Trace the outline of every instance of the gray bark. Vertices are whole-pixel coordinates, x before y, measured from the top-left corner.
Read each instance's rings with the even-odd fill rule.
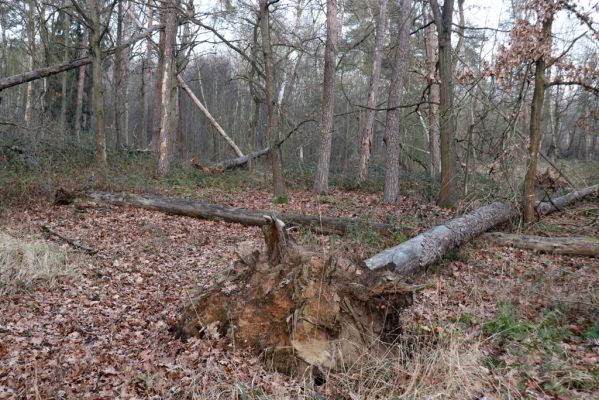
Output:
[[[343,0],[327,0],[327,34],[325,51],[323,87],[323,96],[321,108],[320,138],[320,152],[317,167],[314,185],[314,192],[318,194],[329,192],[328,178],[329,172],[333,129],[335,89],[336,60],[338,52],[338,47],[341,29],[341,23],[343,12]]]
[[[379,12],[376,23],[376,29],[374,50],[372,72],[370,83],[370,88],[367,102],[366,119],[364,127],[362,131],[362,139],[360,151],[360,161],[358,177],[358,182],[362,182],[366,181],[368,174],[368,170],[372,148],[373,130],[376,113],[377,93],[380,79],[382,58],[384,45],[388,22],[387,11],[387,0],[379,0]]]
[[[499,232],[487,233],[482,236],[485,240],[497,245],[506,246],[523,249],[529,249],[541,252],[558,254],[599,257],[599,240],[594,238],[580,237],[547,237],[528,235],[507,234]]]
[[[399,4],[400,10],[398,25],[398,33],[392,75],[387,104],[388,109],[386,119],[386,124],[384,137],[386,148],[385,180],[384,191],[384,202],[389,203],[395,203],[399,195],[399,159],[400,149],[399,126],[399,107],[403,98],[404,86],[404,81],[407,68],[407,57],[409,34],[411,8],[408,6],[409,0],[400,0]]]

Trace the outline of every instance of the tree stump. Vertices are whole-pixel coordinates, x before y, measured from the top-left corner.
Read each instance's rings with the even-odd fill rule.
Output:
[[[262,227],[267,245],[267,251],[240,251],[240,258],[224,275],[221,280],[209,289],[198,293],[183,309],[181,320],[173,329],[176,336],[184,340],[189,337],[218,333],[234,341],[236,347],[250,349],[261,355],[269,367],[291,375],[304,373],[308,368],[316,368],[321,371],[339,368],[355,361],[362,355],[385,349],[387,344],[393,343],[401,332],[398,316],[404,308],[412,303],[413,292],[423,287],[407,283],[388,270],[373,271],[337,255],[324,255],[296,244],[286,233],[283,222],[271,217],[272,224]]]

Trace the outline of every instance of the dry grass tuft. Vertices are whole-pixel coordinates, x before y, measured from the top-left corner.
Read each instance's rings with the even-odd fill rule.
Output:
[[[7,294],[22,289],[29,289],[41,285],[51,286],[56,284],[60,279],[77,276],[78,272],[70,261],[66,251],[55,245],[39,240],[17,238],[5,233],[0,233],[0,294]]]

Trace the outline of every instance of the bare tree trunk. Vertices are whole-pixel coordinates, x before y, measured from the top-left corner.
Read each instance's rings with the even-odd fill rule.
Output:
[[[451,38],[452,30],[452,20],[454,0],[445,0],[441,10],[437,0],[431,0],[431,5],[438,34],[439,60],[438,60],[440,83],[440,144],[441,166],[441,185],[439,197],[439,204],[444,207],[451,207],[455,204],[457,191],[456,176],[456,161],[455,138],[456,119],[453,104],[453,71]]]
[[[276,107],[276,100],[274,92],[274,68],[272,51],[270,39],[270,26],[268,4],[268,0],[260,0],[260,27],[262,39],[262,46],[265,68],[266,98],[268,118],[267,123],[267,135],[270,149],[269,158],[270,156],[273,178],[273,194],[276,202],[279,200],[284,201],[287,197],[287,190],[285,186],[282,170],[282,166],[280,149],[278,145],[279,140],[278,133],[278,121]]]
[[[546,64],[545,55],[541,55],[535,62],[535,84],[531,108],[530,123],[529,150],[529,161],[524,183],[523,203],[524,207],[524,220],[528,223],[533,222],[535,218],[535,195],[536,179],[541,137],[541,116],[543,107],[545,87],[545,74]],[[542,43],[550,49],[553,18],[552,11],[549,11],[542,25]]]
[[[122,1],[119,1],[117,13],[116,42],[117,49],[114,56],[113,77],[114,88],[113,89],[113,100],[114,122],[116,138],[116,143],[117,148],[122,148],[124,144],[123,132],[121,122],[122,118],[123,104],[124,102],[122,97],[123,93],[122,88],[123,50],[121,47],[123,36],[123,5]]]
[[[84,65],[78,68],[78,74],[77,89],[76,98],[76,102],[74,127],[76,135],[77,141],[80,142],[81,130],[81,119],[82,115],[85,80],[86,66]],[[86,51],[85,49],[88,45],[89,36],[87,28],[83,27],[83,36],[81,44],[80,57],[83,58],[86,56]]]
[[[34,0],[28,0],[28,13],[26,26],[29,50],[28,61],[28,66],[31,71],[33,68],[33,61],[35,50],[35,24],[34,20],[35,6]],[[24,120],[26,126],[31,123],[33,91],[33,83],[28,81],[26,92],[26,96]]]
[[[67,99],[67,82],[68,74],[64,73],[62,77],[61,86],[61,108],[60,112],[59,125],[62,131],[64,131],[66,127]],[[70,16],[68,12],[64,12],[63,31],[64,36],[63,41],[64,50],[63,57],[63,62],[67,62],[69,59],[69,53],[70,45],[69,41],[70,35]],[[65,6],[69,3],[65,0]]]
[[[152,134],[150,147],[155,151],[158,151],[159,141],[159,136],[162,117],[163,103],[164,99],[162,97],[162,86],[164,69],[165,47],[165,33],[164,31],[160,33],[160,37],[158,51],[158,57],[155,80],[155,94],[153,100],[152,130]],[[160,19],[163,24],[166,23],[164,15],[165,11],[160,9],[161,14]]]
[[[161,108],[161,119],[159,135],[159,157],[157,175],[164,176],[170,171],[170,165],[172,149],[172,143],[176,121],[176,111],[177,93],[175,56],[176,46],[177,22],[177,14],[178,0],[163,0],[161,4],[164,15],[165,26],[161,94],[162,103]]]
[[[343,16],[343,0],[327,0],[327,34],[325,50],[323,87],[323,96],[321,110],[320,137],[320,153],[315,177],[314,188],[314,193],[325,193],[329,191],[328,179],[329,171],[334,118],[335,83],[336,65],[336,60],[338,52],[338,46],[341,30],[341,23]]]
[[[399,5],[400,12],[398,22],[398,29],[395,55],[387,105],[388,109],[386,117],[386,122],[384,138],[386,146],[385,181],[384,190],[384,202],[389,203],[394,203],[398,200],[399,192],[399,157],[400,151],[399,128],[398,124],[401,101],[403,97],[405,73],[407,69],[408,51],[408,42],[409,36],[411,7],[409,7],[409,0],[400,0]]]
[[[142,126],[142,135],[144,139],[151,143],[154,131],[151,128],[152,104],[151,92],[150,88],[152,87],[152,46],[148,44],[146,47],[146,51],[145,58],[143,62],[143,88],[144,86],[143,98],[144,104]],[[149,0],[147,7],[147,23],[148,29],[153,25],[153,1]]]
[[[90,46],[92,78],[92,89],[95,117],[96,139],[96,159],[99,181],[102,185],[106,183],[107,179],[107,164],[106,145],[103,97],[104,92],[102,78],[102,65],[101,50],[102,32],[103,28],[100,20],[101,12],[101,0],[89,0],[89,15],[92,25],[92,30]]]
[[[366,119],[362,134],[362,140],[360,150],[360,160],[358,178],[358,182],[362,183],[367,180],[368,170],[372,148],[373,130],[376,113],[377,93],[380,79],[383,50],[388,23],[387,10],[387,6],[388,0],[379,0],[379,13],[377,18],[374,51],[372,73],[370,83],[370,89],[367,102]]]
[[[434,182],[438,182],[441,170],[440,161],[440,142],[439,115],[438,111],[439,107],[439,84],[437,78],[437,73],[436,69],[437,59],[435,49],[438,45],[437,40],[433,31],[433,26],[429,25],[426,29],[426,40],[427,66],[429,90],[429,111],[428,115],[429,123],[429,150],[431,158],[431,176]],[[427,12],[423,8],[423,13]]]

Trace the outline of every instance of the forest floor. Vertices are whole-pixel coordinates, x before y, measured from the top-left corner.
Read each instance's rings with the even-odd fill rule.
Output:
[[[291,378],[264,369],[258,357],[235,349],[235,344],[222,338],[191,339],[183,344],[168,331],[179,318],[179,310],[198,288],[209,286],[212,279],[236,258],[235,249],[240,242],[251,242],[259,249],[263,242],[259,228],[173,216],[145,210],[98,205],[84,207],[32,204],[4,209],[0,221],[0,263],[5,270],[0,271],[0,398],[69,399],[420,399],[594,399],[599,398],[599,259],[542,254],[505,247],[493,247],[479,238],[443,260],[443,264],[419,278],[430,285],[416,294],[414,305],[405,310],[403,320],[404,339],[382,360],[365,353],[360,362],[328,375],[325,383],[317,386],[309,378]],[[336,191],[325,197],[316,197],[306,191],[292,190],[289,205],[272,205],[269,191],[240,185],[236,190],[206,187],[193,191],[192,197],[234,206],[333,216],[361,217],[400,224],[405,231],[388,240],[371,233],[357,232],[345,238],[321,236],[300,230],[294,233],[303,244],[329,252],[340,251],[358,260],[452,217],[457,211],[447,211],[413,198],[403,198],[398,206],[382,204],[382,195],[358,191]],[[599,198],[590,198],[526,228],[525,233],[599,237]],[[83,241],[98,251],[95,255],[85,255],[54,238],[43,237],[40,227],[44,223],[71,238]],[[10,271],[10,266],[33,263],[35,271]],[[39,267],[51,263],[60,267],[41,275]],[[504,226],[502,230],[516,230],[516,226]],[[36,252],[23,250],[39,246]]]

